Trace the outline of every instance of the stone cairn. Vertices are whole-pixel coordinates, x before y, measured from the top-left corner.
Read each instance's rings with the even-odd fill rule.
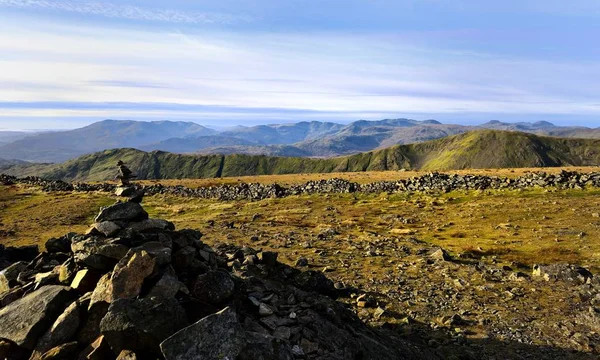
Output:
[[[199,231],[187,229],[176,231],[172,222],[159,219],[151,219],[140,204],[141,197],[134,197],[102,209],[86,234],[71,233],[47,240],[44,252],[38,253],[36,247],[0,249],[4,268],[0,273],[0,359],[9,359],[241,359],[436,359],[432,352],[368,327],[346,306],[334,300],[338,296],[347,295],[351,290],[336,287],[322,272],[302,271],[277,262],[278,253],[224,244],[212,248],[201,241],[202,235]]]

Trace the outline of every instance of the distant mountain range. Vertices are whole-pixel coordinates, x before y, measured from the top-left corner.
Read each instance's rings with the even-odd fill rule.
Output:
[[[82,155],[113,148],[134,148],[145,151],[159,150],[174,153],[219,154],[240,154],[303,157],[331,157],[387,148],[394,145],[418,143],[480,129],[520,131],[540,135],[569,138],[600,138],[600,128],[572,127],[557,126],[545,121],[530,123],[506,123],[494,120],[478,126],[467,126],[441,123],[434,120],[419,121],[408,119],[387,119],[378,121],[361,120],[345,125],[328,122],[302,122],[291,124],[260,125],[248,127],[240,126],[221,132],[190,122],[174,122],[168,121],[148,122],[106,120],[78,129],[34,134],[0,132],[0,157],[35,162],[59,163]]]
[[[560,166],[587,166],[600,164],[600,140],[588,139],[570,139],[538,136],[529,133],[494,130],[478,130],[420,143],[393,146],[388,148],[347,156],[326,158],[290,157],[272,157],[261,155],[232,154],[228,155],[184,155],[158,151],[146,152],[134,149],[116,149],[99,152],[55,165],[16,165],[4,172],[15,175],[38,175],[55,179],[82,181],[99,181],[113,179],[116,173],[116,161],[124,160],[140,179],[203,178],[254,175],[302,173],[317,173],[403,169],[426,170],[445,170],[475,168],[549,167]]]

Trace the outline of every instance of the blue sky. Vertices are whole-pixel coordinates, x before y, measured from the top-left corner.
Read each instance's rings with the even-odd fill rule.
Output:
[[[530,0],[493,2],[469,0],[344,0],[166,1],[0,0],[0,129],[41,129],[72,128],[105,118],[145,120],[188,120],[215,126],[319,120],[343,122],[396,117],[433,118],[449,123],[477,124],[493,119],[508,121],[548,120],[563,125],[600,126],[600,0]]]

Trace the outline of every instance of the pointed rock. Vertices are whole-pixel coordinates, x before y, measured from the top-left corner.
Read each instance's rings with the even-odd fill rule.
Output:
[[[130,250],[126,256],[115,266],[111,279],[112,287],[111,300],[136,297],[140,293],[144,280],[153,272],[155,264],[155,259],[150,256],[145,250]]]

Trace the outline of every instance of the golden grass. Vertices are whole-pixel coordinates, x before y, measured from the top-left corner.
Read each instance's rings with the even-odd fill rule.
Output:
[[[248,176],[202,179],[178,179],[144,180],[139,182],[147,185],[159,183],[168,186],[180,185],[192,188],[213,186],[227,184],[236,184],[241,182],[270,184],[275,183],[282,185],[300,184],[308,181],[323,180],[334,178],[340,178],[359,183],[366,183],[380,181],[390,181],[419,176],[429,173],[428,171],[372,171],[368,172],[351,172],[319,174],[299,174]],[[524,174],[528,172],[534,172],[543,171],[549,173],[557,173],[563,170],[587,173],[600,170],[598,167],[566,167],[562,168],[527,168],[505,169],[478,169],[443,171],[442,173],[454,174],[493,175],[507,177],[516,177]]]
[[[225,201],[195,199],[161,195],[146,197],[143,203],[151,216],[165,218],[174,222],[178,228],[196,228],[206,234],[205,240],[210,243],[226,241],[274,249],[289,248],[286,255],[291,261],[300,255],[314,256],[312,248],[340,251],[350,246],[363,246],[377,240],[413,237],[445,248],[455,254],[471,254],[478,257],[493,258],[502,263],[516,262],[531,265],[535,263],[570,262],[600,270],[600,217],[600,190],[555,190],[532,189],[521,191],[457,191],[446,194],[337,194],[296,196],[258,201]],[[43,243],[47,238],[71,231],[82,232],[92,220],[100,206],[111,203],[116,198],[108,194],[54,193],[48,194],[18,186],[0,187],[0,242],[7,245],[37,243]],[[318,232],[333,227],[339,234],[333,239],[317,239]],[[391,173],[414,177],[417,173],[403,172],[375,173],[370,180],[389,178]],[[517,169],[512,173],[508,170],[498,171],[490,174],[521,174],[532,169]],[[265,181],[287,178],[289,182],[307,178],[275,177],[260,177]],[[234,229],[224,229],[219,224],[232,221],[236,225]],[[345,174],[355,181],[365,174]],[[251,236],[258,236],[261,240],[257,243],[250,243]],[[206,225],[213,220],[217,225],[211,228]],[[206,180],[194,180],[199,187]]]

